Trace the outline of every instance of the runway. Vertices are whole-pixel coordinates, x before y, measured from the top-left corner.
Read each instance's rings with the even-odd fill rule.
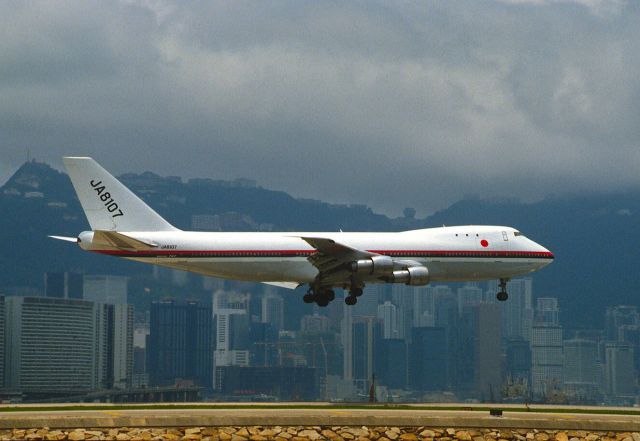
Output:
[[[38,406],[0,406],[0,429],[36,427],[64,428],[133,427],[194,427],[217,426],[376,426],[452,428],[519,428],[547,430],[640,431],[640,409],[611,409],[619,413],[598,414],[594,413],[581,413],[590,408],[566,408],[540,407],[528,412],[519,408],[495,405],[495,408],[505,409],[502,416],[491,416],[487,408],[469,407],[455,409],[432,407],[428,409],[417,407],[387,408],[379,406],[372,407],[320,406],[290,404],[243,406],[234,405],[188,404],[181,403],[169,408],[165,406],[134,406],[122,408],[118,405]]]

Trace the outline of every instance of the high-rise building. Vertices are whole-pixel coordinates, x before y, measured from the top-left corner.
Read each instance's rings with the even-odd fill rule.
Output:
[[[127,304],[127,297],[128,277],[108,275],[85,275],[83,285],[84,299],[94,302],[112,304]]]
[[[133,379],[132,383],[133,387],[143,387],[149,385],[149,381],[146,363],[146,350],[149,333],[149,328],[147,324],[138,324],[134,327],[133,348]]]
[[[83,299],[83,274],[66,272],[62,273],[56,272],[48,272],[44,274],[45,297],[72,299]]]
[[[537,304],[535,313],[534,324],[538,326],[545,325],[555,326],[559,325],[559,315],[560,311],[558,305],[558,299],[551,297],[542,297],[537,299]]]
[[[626,325],[621,325],[618,330],[619,341],[629,343],[633,349],[634,353],[634,368],[636,372],[640,373],[640,326]]]
[[[425,287],[417,287],[414,291],[412,310],[414,327],[423,327],[426,325],[418,325],[425,313],[433,318],[434,312],[434,296],[435,290],[433,286],[427,286]]]
[[[586,403],[594,403],[600,395],[599,387],[601,367],[598,361],[598,355],[597,344],[595,341],[578,338],[567,340],[564,341],[564,388],[575,400],[579,400]]]
[[[501,395],[502,378],[501,369],[501,328],[495,324],[500,323],[500,305],[488,303],[480,303],[473,307],[474,349],[474,376],[476,393],[481,400],[494,402],[500,399]]]
[[[213,294],[213,306],[212,310],[214,337],[213,368],[213,376],[212,383],[214,388],[218,390],[221,385],[218,373],[220,367],[229,366],[249,366],[251,357],[250,328],[251,319],[249,314],[251,295],[232,292],[219,291]]]
[[[213,293],[212,300],[212,311],[215,316],[217,310],[224,309],[233,309],[249,311],[251,300],[251,295],[247,293],[242,293],[231,291],[218,290]]]
[[[456,327],[458,321],[459,311],[457,300],[457,295],[454,294],[449,286],[443,285],[434,287],[434,313],[435,325],[438,327],[448,328],[452,330]]]
[[[633,348],[631,344],[623,342],[609,342],[605,344],[605,373],[604,377],[605,385],[605,392],[609,398],[616,403],[627,403],[633,401],[637,391],[636,377],[634,367],[634,359]]]
[[[249,365],[267,367],[277,365],[278,349],[278,332],[271,323],[250,322],[249,339],[251,350]],[[247,314],[240,314],[229,318],[237,318],[246,319]]]
[[[0,388],[4,388],[4,375],[5,353],[5,297],[0,294]]]
[[[398,310],[394,304],[389,301],[385,301],[384,303],[378,306],[377,314],[378,318],[382,320],[383,328],[383,338],[388,339],[396,339],[401,338],[398,326]]]
[[[445,332],[445,342],[447,349],[444,353],[448,356],[447,363],[448,368],[445,378],[446,382],[440,385],[441,390],[462,389],[473,389],[473,363],[468,363],[469,354],[473,354],[473,331],[470,311],[466,310],[466,316],[461,320],[457,300],[457,296],[449,286],[443,285],[434,287],[434,323],[436,327],[443,328]]]
[[[352,383],[353,379],[353,308],[349,307],[343,307],[343,318],[341,322],[341,331],[340,333],[342,341],[341,340],[343,351],[343,374],[342,376],[345,382]],[[345,297],[347,295],[345,291]]]
[[[538,298],[534,324],[532,328],[531,339],[532,367],[532,393],[534,398],[541,399],[548,397],[562,387],[563,381],[563,330],[559,323],[559,310],[556,298]]]
[[[382,329],[382,324],[380,320],[374,317],[354,317],[352,327],[352,346],[353,350],[352,363],[353,380],[356,388],[362,392],[368,392],[369,387],[374,373],[375,373],[378,359],[381,355]]]
[[[532,392],[535,398],[540,398],[547,397],[553,392],[561,387],[563,376],[563,344],[562,327],[550,325],[540,326],[534,325],[532,329],[531,342],[532,364]]]
[[[358,303],[350,308],[353,309],[353,316],[361,316],[374,317],[377,313],[377,307],[381,299],[383,298],[390,288],[386,285],[382,284],[367,285],[364,295],[358,298]]]
[[[315,334],[326,333],[330,331],[330,321],[328,317],[315,313],[312,315],[304,315],[301,320],[301,324],[300,328],[301,332],[311,334]]]
[[[267,291],[262,297],[261,302],[261,319],[262,323],[269,323],[278,331],[283,330],[284,320],[284,302],[282,296],[274,292]]]
[[[86,393],[95,389],[126,385],[131,378],[131,344],[133,311],[131,306],[123,306],[117,315],[113,311],[114,307],[82,300],[39,297],[14,297],[5,299],[6,315],[6,357],[5,387],[22,392],[32,397],[60,396]]]
[[[98,303],[94,303],[96,311],[96,323],[95,342],[98,349],[96,353],[97,365],[100,371],[95,373],[95,381],[98,387],[105,389],[125,389],[131,387],[133,383],[133,319],[134,313],[132,305],[118,305]]]
[[[447,374],[449,371],[449,349],[447,343],[446,330],[441,327],[412,328],[412,340],[409,346],[408,369],[408,379],[409,385],[412,389],[423,392],[430,391],[439,391],[446,390],[448,382]]]
[[[506,361],[507,377],[513,381],[517,381],[522,384],[530,385],[531,379],[531,367],[532,363],[530,342],[525,340],[510,340],[507,342],[506,355]]]
[[[133,340],[134,318],[134,310],[133,305],[127,305],[120,304],[116,305],[108,305],[113,312],[113,322],[114,324],[112,337],[113,347],[113,388],[130,388],[133,383]]]
[[[5,377],[5,387],[27,393],[62,394],[87,392],[95,388],[94,375],[95,364],[94,351],[94,310],[92,302],[48,298],[10,297],[6,299],[7,357]]]
[[[514,279],[508,282],[507,289],[509,293],[509,300],[506,302],[501,302],[502,316],[503,337],[505,341],[510,339],[517,340],[523,339],[529,342],[533,318],[532,295],[532,278],[523,278],[521,279]]]
[[[418,292],[425,288],[421,287],[409,286],[402,284],[394,284],[390,287],[391,293],[391,302],[396,308],[396,323],[397,335],[388,338],[398,338],[408,340],[411,338],[411,328],[415,326],[413,309],[416,302],[415,298]]]
[[[636,306],[622,305],[618,305],[620,306],[608,307],[605,314],[605,337],[607,341],[624,341],[620,337],[620,331],[621,327],[634,328],[640,328],[640,314],[638,311]]]
[[[163,385],[173,385],[179,379],[192,381],[196,384],[205,387],[211,387],[212,356],[211,333],[211,309],[205,306],[201,306],[196,302],[188,302],[184,304],[178,304],[174,301],[152,302],[150,314],[150,326],[149,343],[147,349],[147,364],[150,384],[154,386]]]
[[[377,359],[376,376],[378,383],[385,386],[390,389],[405,389],[407,385],[408,373],[407,345],[404,339],[385,339],[380,343],[381,351]]]
[[[483,301],[483,293],[481,288],[471,283],[469,283],[464,286],[457,289],[457,301],[459,310],[459,314],[462,314],[464,310],[469,310]]]

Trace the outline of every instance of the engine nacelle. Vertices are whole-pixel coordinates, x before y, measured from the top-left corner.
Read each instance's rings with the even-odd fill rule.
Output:
[[[393,283],[403,283],[407,285],[416,286],[420,286],[429,284],[430,278],[429,272],[427,268],[423,266],[412,266],[414,267],[409,267],[405,270],[393,271]]]
[[[392,258],[388,256],[379,255],[366,259],[357,260],[351,264],[351,271],[354,273],[359,274],[379,276],[387,276],[393,274],[394,263]]]

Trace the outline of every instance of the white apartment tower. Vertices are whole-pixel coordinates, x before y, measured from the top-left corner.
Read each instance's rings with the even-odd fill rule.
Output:
[[[248,329],[250,321],[249,311],[250,294],[243,294],[232,292],[218,291],[213,294],[212,311],[215,335],[213,358],[212,382],[214,388],[218,388],[216,368],[226,366],[249,366],[250,352],[244,343],[239,341],[238,335],[244,331],[248,335]]]
[[[105,305],[82,300],[40,297],[12,297],[6,299],[6,360],[5,387],[34,395],[63,395],[82,394],[93,390],[127,386],[132,378],[133,307],[126,305]]]
[[[383,327],[383,339],[395,339],[400,338],[399,336],[400,334],[398,328],[398,311],[395,305],[389,301],[385,301],[384,303],[378,306],[377,314],[378,318],[382,319]]]
[[[556,298],[539,298],[537,303],[536,316],[531,334],[532,378],[532,391],[535,398],[542,398],[561,388],[563,384],[563,331],[559,323],[559,310]]]
[[[279,294],[271,291],[270,287],[261,298],[261,322],[271,324],[277,331],[281,331],[284,327],[284,302],[282,296]]]

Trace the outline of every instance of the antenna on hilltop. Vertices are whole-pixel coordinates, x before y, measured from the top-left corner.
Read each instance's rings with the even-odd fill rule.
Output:
[[[30,162],[31,161],[30,148],[27,147],[26,150],[27,162]]]

